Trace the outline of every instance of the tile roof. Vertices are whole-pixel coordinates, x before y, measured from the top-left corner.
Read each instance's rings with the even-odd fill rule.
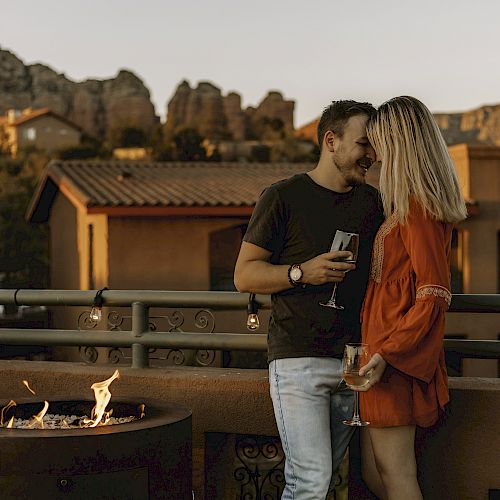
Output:
[[[252,207],[265,187],[277,181],[301,172],[310,171],[315,165],[310,163],[235,163],[125,161],[109,160],[74,160],[68,161],[52,160],[47,167],[28,213],[30,221],[39,203],[51,204],[56,192],[62,189],[68,190],[79,203],[88,208],[99,207]]]

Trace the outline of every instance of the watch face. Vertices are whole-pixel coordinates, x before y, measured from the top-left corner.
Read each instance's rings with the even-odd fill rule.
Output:
[[[298,281],[300,280],[302,276],[302,272],[300,268],[296,267],[293,267],[290,272],[290,276],[293,281]]]

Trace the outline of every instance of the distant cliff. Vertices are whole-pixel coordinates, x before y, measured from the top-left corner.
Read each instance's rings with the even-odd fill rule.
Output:
[[[271,91],[256,108],[250,107],[242,110],[241,103],[241,95],[231,91],[227,96],[223,96],[219,88],[208,82],[200,82],[196,88],[191,88],[189,82],[183,80],[177,88],[167,106],[167,118],[165,129],[167,137],[184,128],[195,128],[203,137],[214,140],[222,139],[243,140],[248,139],[271,140],[279,140],[292,136],[294,129],[293,121],[294,101],[285,100],[280,92]]]
[[[90,135],[102,140],[112,140],[121,129],[127,127],[142,128],[148,136],[159,121],[150,98],[150,93],[140,78],[130,71],[121,70],[115,78],[104,80],[90,79],[77,83],[47,66],[40,64],[27,65],[11,52],[0,48],[0,116],[9,109],[38,108],[47,107],[77,124]],[[181,81],[167,107],[167,121],[164,127],[167,137],[171,137],[177,131],[183,128],[195,128],[205,139],[218,139],[278,141],[293,135],[316,142],[317,119],[296,130],[293,123],[294,101],[284,99],[279,91],[270,91],[256,107],[241,108],[241,95],[233,91],[224,97],[219,88],[208,82],[201,82],[193,89],[187,81]],[[500,104],[484,106],[477,109],[461,113],[440,113],[434,115],[448,144],[466,143],[500,145]]]
[[[461,113],[439,113],[433,114],[446,142],[449,145],[464,143],[471,144],[479,144],[500,146],[500,105],[488,105],[469,111]],[[317,142],[316,135],[317,126],[319,119],[316,119],[297,129],[294,134],[298,138],[310,140]]]
[[[440,113],[434,115],[448,145],[462,143],[493,145],[500,146],[500,105],[487,105],[467,112],[450,114]]]
[[[150,133],[158,120],[148,90],[140,79],[130,71],[121,70],[115,78],[106,80],[88,80],[81,82],[75,82],[69,79],[63,74],[59,74],[49,67],[41,64],[25,65],[18,57],[9,51],[0,49],[0,114],[4,114],[9,108],[20,109],[31,107],[35,109],[47,107],[77,124],[87,133],[102,140],[112,138],[116,132],[125,127],[138,127]]]

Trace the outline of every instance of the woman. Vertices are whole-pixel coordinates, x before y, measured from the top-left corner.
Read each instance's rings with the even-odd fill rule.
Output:
[[[370,423],[369,434],[376,466],[364,476],[368,484],[379,497],[397,500],[420,500],[422,496],[417,480],[414,442],[416,425],[427,427],[435,423],[449,399],[443,345],[445,313],[451,301],[450,280],[450,251],[453,224],[466,218],[466,208],[446,145],[429,110],[416,98],[403,96],[392,99],[381,105],[376,116],[368,123],[367,134],[381,162],[380,188],[386,220],[380,228],[374,243],[369,283],[362,314],[362,341],[368,344],[373,356],[362,372],[370,372],[370,379],[361,398],[362,417]]]

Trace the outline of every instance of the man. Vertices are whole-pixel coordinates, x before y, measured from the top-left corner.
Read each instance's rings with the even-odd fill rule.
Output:
[[[313,170],[276,183],[265,190],[255,208],[242,244],[235,269],[235,285],[239,291],[272,294],[272,312],[269,326],[268,355],[271,392],[277,424],[286,458],[285,467],[286,485],[281,499],[325,499],[354,429],[341,423],[352,415],[353,396],[342,381],[342,356],[345,343],[359,341],[360,330],[359,315],[368,277],[371,249],[375,234],[383,218],[377,190],[365,183],[366,172],[375,159],[375,153],[366,136],[366,123],[375,110],[370,104],[351,101],[336,101],[324,110],[318,126],[318,140],[321,150],[319,162]],[[337,229],[360,234],[359,256],[356,265],[338,261],[350,257],[350,252],[328,252]],[[320,305],[330,297],[334,283],[339,283],[337,299],[346,309],[338,310]]]

